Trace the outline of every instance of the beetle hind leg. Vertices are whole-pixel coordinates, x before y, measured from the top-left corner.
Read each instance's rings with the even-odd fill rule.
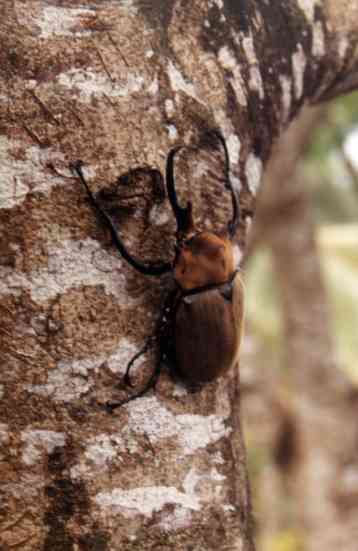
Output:
[[[176,290],[173,290],[167,297],[162,306],[161,314],[158,320],[154,334],[148,337],[143,347],[132,358],[128,363],[124,377],[124,383],[128,386],[133,387],[130,377],[130,371],[136,360],[156,344],[158,345],[158,354],[154,371],[142,390],[141,390],[122,401],[107,402],[106,407],[107,411],[111,413],[116,409],[135,399],[139,398],[146,394],[149,390],[154,389],[160,374],[161,370],[165,364],[171,373],[175,362],[175,354],[173,345],[172,324],[173,309],[175,308],[175,304]]]
[[[130,396],[124,400],[120,401],[107,402],[105,405],[106,409],[109,413],[113,413],[114,410],[136,399],[141,397],[146,394],[150,390],[155,388],[156,384],[160,374],[161,368],[161,363],[159,360],[151,376],[145,385],[143,389],[136,393]],[[125,377],[126,377],[128,369],[133,364],[129,364],[126,373]]]
[[[124,384],[127,386],[132,387],[134,386],[130,378],[130,371],[136,361],[139,357],[143,355],[153,346],[154,346],[156,338],[155,335],[153,336],[148,337],[144,345],[131,359],[128,363],[127,365],[125,374],[123,378]]]
[[[155,369],[152,375],[142,390],[136,393],[124,400],[120,401],[110,401],[105,404],[105,406],[108,412],[112,413],[114,410],[131,401],[142,396],[152,388],[154,389],[158,378],[160,373],[160,363]],[[144,345],[131,359],[128,363],[126,369],[123,379],[124,384],[129,387],[133,388],[133,384],[130,377],[130,371],[137,359],[146,353],[149,349],[153,347],[156,341],[156,336],[155,334],[148,337]]]

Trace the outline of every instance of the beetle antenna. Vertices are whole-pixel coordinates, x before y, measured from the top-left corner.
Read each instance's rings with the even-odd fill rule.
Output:
[[[215,130],[210,131],[220,142],[223,147],[225,156],[225,188],[230,191],[232,199],[233,216],[231,221],[228,224],[228,229],[230,237],[233,238],[235,234],[239,224],[240,220],[240,210],[239,199],[236,191],[233,187],[232,183],[230,179],[230,160],[228,151],[225,139],[221,133],[218,129],[213,129]]]
[[[193,228],[192,205],[191,201],[188,201],[186,207],[182,207],[179,205],[175,188],[174,167],[174,160],[175,156],[183,146],[177,146],[170,151],[167,158],[166,169],[166,182],[169,200],[177,222],[177,235],[188,234]]]
[[[169,263],[158,264],[146,263],[142,263],[132,257],[123,243],[118,234],[114,224],[110,217],[100,205],[91,191],[83,174],[82,168],[83,164],[82,161],[78,161],[70,164],[70,170],[79,177],[80,180],[85,187],[91,203],[103,219],[109,228],[113,240],[120,253],[127,262],[134,268],[141,273],[147,275],[159,276],[166,272],[171,270],[171,264]]]

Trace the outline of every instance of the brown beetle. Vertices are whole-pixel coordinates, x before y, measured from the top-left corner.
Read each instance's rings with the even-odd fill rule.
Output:
[[[196,231],[193,220],[191,201],[183,208],[178,203],[174,181],[174,157],[183,146],[178,146],[169,152],[166,167],[166,183],[169,200],[177,222],[175,257],[173,263],[143,263],[132,257],[122,242],[110,217],[101,206],[89,188],[83,174],[81,161],[71,164],[71,169],[80,179],[86,188],[90,200],[110,229],[113,240],[122,256],[136,269],[143,274],[157,276],[172,270],[175,287],[168,295],[153,335],[149,337],[141,351],[134,356],[127,366],[124,381],[132,387],[128,372],[136,359],[157,342],[159,346],[159,357],[154,372],[143,389],[120,402],[109,402],[106,407],[111,411],[132,400],[144,395],[150,388],[154,388],[160,373],[162,363],[166,364],[192,386],[210,381],[222,374],[235,364],[238,358],[243,326],[243,286],[235,262],[234,248],[232,242],[239,223],[239,200],[230,180],[229,155],[224,138],[218,130],[213,130],[208,133],[222,144],[225,155],[225,187],[231,193],[233,212],[233,216],[225,231],[221,232]]]

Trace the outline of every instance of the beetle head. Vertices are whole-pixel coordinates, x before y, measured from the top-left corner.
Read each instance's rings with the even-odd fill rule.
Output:
[[[210,232],[201,232],[196,234],[188,240],[182,242],[178,248],[174,266],[174,278],[183,290],[187,291],[209,285],[217,285],[226,282],[230,277],[235,269],[234,262],[234,252],[232,243],[229,239]]]

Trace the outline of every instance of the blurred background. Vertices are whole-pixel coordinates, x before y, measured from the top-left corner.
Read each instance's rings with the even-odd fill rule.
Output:
[[[298,121],[291,126],[276,147],[276,151],[267,173],[255,220],[250,231],[250,242],[244,268],[247,313],[246,334],[240,365],[241,373],[243,422],[250,469],[256,538],[258,551],[306,551],[329,550],[357,551],[358,545],[358,92],[322,107],[305,109]]]

